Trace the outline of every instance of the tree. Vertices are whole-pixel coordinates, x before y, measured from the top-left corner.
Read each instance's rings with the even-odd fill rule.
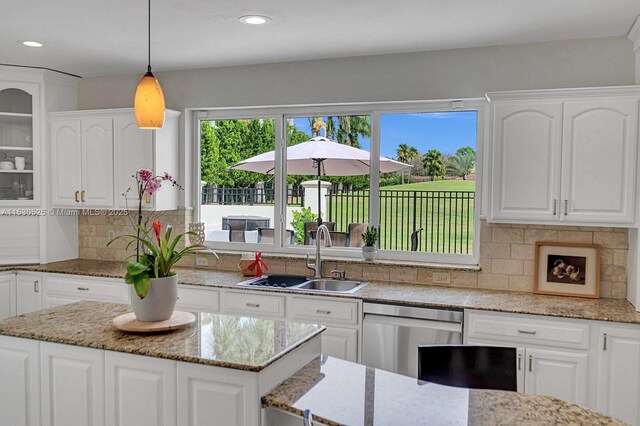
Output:
[[[367,138],[371,136],[371,129],[370,116],[340,116],[336,117],[330,116],[327,119],[326,135],[329,139],[337,141],[339,143],[344,144],[358,148],[360,147],[359,138],[363,136]]]
[[[427,171],[427,175],[433,180],[439,180],[443,178],[445,174],[445,170],[442,153],[436,149],[431,149],[425,153],[423,162],[424,166]]]
[[[473,172],[475,164],[475,152],[473,155],[469,154],[463,154],[457,153],[450,157],[447,162],[446,169],[448,174],[453,176],[462,177],[465,181],[467,176]]]
[[[465,146],[458,149],[455,154],[458,155],[464,156],[465,155],[471,156],[474,160],[474,162],[476,157],[476,153],[473,148],[469,146]]]
[[[211,122],[205,121],[201,121],[201,179],[209,185],[216,183],[216,176],[219,170],[220,155],[219,148],[219,143],[215,130],[211,124]]]
[[[398,160],[404,163],[410,163],[414,160],[419,157],[419,152],[415,147],[402,143],[397,147],[396,153]],[[403,185],[404,183],[404,169],[401,173],[401,179]],[[409,179],[411,176],[411,170],[409,170]]]

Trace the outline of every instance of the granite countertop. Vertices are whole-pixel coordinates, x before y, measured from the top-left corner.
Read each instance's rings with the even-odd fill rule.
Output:
[[[539,295],[523,292],[448,287],[416,284],[376,282],[371,282],[357,292],[349,294],[310,292],[282,289],[263,289],[259,291],[299,294],[322,295],[337,298],[357,299],[370,302],[401,304],[424,307],[433,307],[455,309],[471,309],[523,314],[640,324],[640,313],[636,311],[632,304],[623,299],[589,299],[570,297]],[[18,270],[118,278],[124,276],[123,262],[78,259],[41,265],[8,267],[0,268],[0,271]],[[238,272],[221,271],[192,268],[177,268],[179,282],[185,285],[231,288],[241,291],[254,289],[235,285],[247,279]]]
[[[326,328],[316,325],[200,312],[196,314],[196,323],[182,330],[152,334],[132,334],[119,331],[112,327],[112,319],[121,314],[131,312],[131,305],[84,301],[0,320],[0,335],[4,335],[148,356],[256,372],[262,370],[322,332]]]
[[[315,423],[333,426],[342,425],[496,425],[623,425],[626,424],[584,408],[550,397],[512,392],[457,388],[419,381],[409,377],[329,357],[320,356],[261,398],[263,405],[302,416],[304,410],[310,409]]]

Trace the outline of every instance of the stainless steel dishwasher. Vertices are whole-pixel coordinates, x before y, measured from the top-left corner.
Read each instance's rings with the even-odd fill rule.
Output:
[[[410,376],[417,377],[418,367],[418,345],[433,345],[462,344],[463,311],[452,310],[409,307],[405,306],[364,303],[363,308],[364,313],[363,332],[362,363],[366,365]]]

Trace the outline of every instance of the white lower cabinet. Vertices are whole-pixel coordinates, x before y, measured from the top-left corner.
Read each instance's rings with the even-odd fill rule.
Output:
[[[16,279],[15,274],[0,275],[0,319],[2,319],[16,315]]]
[[[358,340],[359,334],[357,329],[353,329],[332,327],[327,327],[327,329],[322,335],[322,350],[323,354],[334,357],[354,362],[357,362],[358,358]]]
[[[177,390],[178,424],[186,426],[208,426],[212,425],[229,426],[252,426],[260,424],[260,405],[257,382],[249,379],[250,373],[235,370],[229,371],[221,368],[178,362],[177,367]]]
[[[518,351],[518,391],[555,397],[576,404],[589,407],[588,389],[589,383],[589,324],[585,321],[581,322],[527,315],[518,315],[472,311],[465,311],[465,332],[464,341],[467,345],[516,347]]]
[[[130,300],[130,288],[120,279],[110,279],[95,277],[75,276],[71,276],[59,274],[49,274],[45,275],[44,298],[43,304],[45,309],[84,300],[99,301],[121,303],[128,303]]]
[[[104,352],[99,350],[66,345],[42,342],[40,346],[41,356],[42,404],[42,426],[76,425],[97,426],[104,425]]]
[[[607,415],[624,421],[634,425],[640,425],[640,328],[636,326],[628,326],[602,325],[598,331],[599,337],[597,399],[597,410]]]
[[[30,312],[37,311],[42,309],[43,279],[43,274],[26,273],[20,272],[17,275],[17,315],[25,314]]]
[[[117,426],[170,426],[176,424],[176,362],[168,360],[133,355],[107,351],[105,355],[105,385],[106,407],[106,424]]]
[[[583,353],[576,353],[553,350],[533,349],[529,348],[524,352],[526,361],[524,387],[526,393],[552,396],[583,406],[587,406],[588,355]]]
[[[0,423],[14,426],[33,426],[40,425],[40,380],[39,343],[36,341],[5,336],[0,336],[0,376],[2,385],[0,387]]]

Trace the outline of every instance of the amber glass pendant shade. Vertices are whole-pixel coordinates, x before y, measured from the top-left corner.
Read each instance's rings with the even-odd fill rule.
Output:
[[[147,72],[140,81],[137,87],[134,100],[134,112],[137,124],[140,129],[160,129],[164,126],[165,112],[165,101],[162,89],[158,81],[151,72]]]

